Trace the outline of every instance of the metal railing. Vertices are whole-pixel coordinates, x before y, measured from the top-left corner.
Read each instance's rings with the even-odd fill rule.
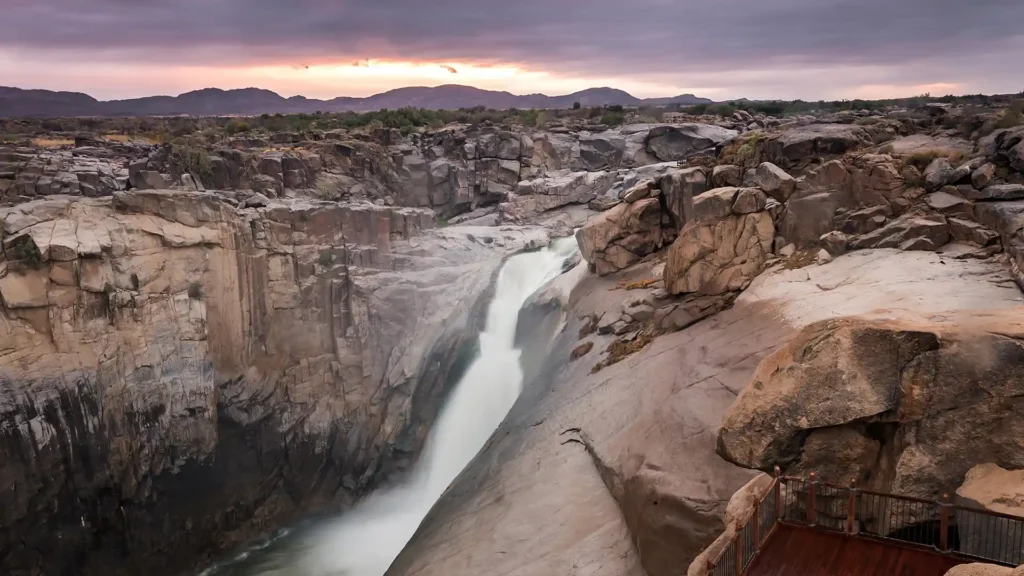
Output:
[[[776,467],[776,475],[768,490],[756,500],[752,515],[728,542],[717,558],[707,560],[709,576],[742,576],[780,523],[805,527],[947,554],[969,560],[1012,566],[1024,564],[1024,518],[950,503],[948,494],[938,501],[858,489],[853,482],[847,487],[817,481],[814,472],[806,479],[780,475]]]

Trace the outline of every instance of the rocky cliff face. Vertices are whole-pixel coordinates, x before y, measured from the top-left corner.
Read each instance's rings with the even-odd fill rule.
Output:
[[[7,574],[144,572],[168,573],[193,566],[204,555],[259,534],[309,509],[343,506],[416,453],[446,385],[459,369],[461,352],[475,334],[491,281],[507,253],[546,244],[547,234],[539,229],[434,229],[430,211],[295,201],[276,202],[260,209],[236,209],[210,193],[122,192],[109,199],[56,198],[4,208],[0,332],[0,563]]]

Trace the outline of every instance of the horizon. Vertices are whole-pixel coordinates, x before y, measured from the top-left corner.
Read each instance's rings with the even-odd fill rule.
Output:
[[[886,0],[773,0],[753,5],[739,0],[723,0],[710,6],[696,0],[640,0],[627,8],[610,0],[591,0],[584,8],[568,0],[526,0],[515,5],[492,3],[484,8],[468,0],[442,0],[429,5],[403,0],[385,6],[369,1],[296,0],[289,2],[234,0],[175,0],[127,8],[122,0],[38,0],[0,8],[0,77],[10,86],[85,93],[101,100],[180,94],[212,86],[226,90],[258,86],[282,95],[324,99],[340,96],[364,97],[402,87],[456,84],[517,94],[564,95],[600,85],[618,88],[640,98],[665,97],[688,93],[718,101],[746,98],[760,100],[880,99],[922,94],[1016,93],[1024,88],[1013,72],[1024,55],[1024,34],[1016,24],[1024,20],[1024,4],[997,0],[981,0],[968,5],[950,0],[910,0],[895,4]]]
[[[666,94],[642,97],[623,89],[612,86],[593,86],[568,93],[518,92],[506,90],[493,90],[462,84],[447,83],[434,86],[418,85],[399,86],[365,96],[354,96],[347,94],[328,95],[323,97],[314,97],[303,94],[286,95],[276,91],[258,86],[246,86],[235,88],[223,88],[215,86],[206,86],[175,94],[146,94],[124,98],[103,99],[87,92],[44,88],[0,85],[0,88],[10,88],[27,91],[48,91],[56,93],[82,94],[93,98],[100,102],[126,101],[157,97],[166,97],[177,98],[188,94],[210,90],[217,90],[225,93],[251,90],[271,92],[285,99],[299,97],[326,102],[342,98],[360,98],[365,99],[404,89],[434,89],[447,87],[470,88],[495,92],[505,92],[517,97],[531,96],[535,95],[558,98],[572,96],[584,91],[597,90],[614,90],[624,92],[641,100],[671,98],[682,96],[693,96],[699,98],[705,98],[702,94],[686,93]],[[1004,93],[954,92],[904,94],[874,98],[859,98],[866,101],[879,100],[896,100],[916,98],[926,95],[935,98],[946,96],[968,96],[978,94],[992,95],[1024,93],[1024,91],[1018,90]],[[725,103],[743,100],[767,102],[772,101],[792,101],[799,100],[809,102],[819,101],[806,98],[781,99],[775,98],[750,98],[746,96],[712,101]],[[820,101],[841,101],[848,98],[826,99]]]

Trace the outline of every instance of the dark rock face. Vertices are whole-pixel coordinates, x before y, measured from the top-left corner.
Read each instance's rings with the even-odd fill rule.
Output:
[[[694,155],[703,154],[716,154],[716,148],[725,144],[738,135],[735,131],[708,125],[694,124],[675,126],[660,126],[653,129],[648,133],[646,146],[648,151],[661,161],[681,160]]]
[[[213,194],[159,191],[120,193],[112,200],[52,199],[2,209],[6,275],[0,279],[0,341],[6,351],[0,366],[0,569],[10,575],[144,573],[169,574],[191,569],[215,552],[255,537],[312,510],[344,507],[415,457],[465,347],[478,332],[490,285],[507,253],[546,244],[547,234],[538,229],[434,230],[430,211],[328,203],[264,201],[264,208],[236,210]]]

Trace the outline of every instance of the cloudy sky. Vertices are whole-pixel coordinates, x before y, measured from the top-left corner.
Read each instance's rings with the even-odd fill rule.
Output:
[[[312,97],[364,96],[400,86],[457,83],[521,93],[561,94],[593,86],[613,86],[643,97],[693,93],[712,98],[874,98],[932,93],[1003,93],[1024,91],[1024,0],[122,0],[0,0],[0,85],[80,91],[105,99],[179,93],[205,87],[235,88],[253,86]]]

